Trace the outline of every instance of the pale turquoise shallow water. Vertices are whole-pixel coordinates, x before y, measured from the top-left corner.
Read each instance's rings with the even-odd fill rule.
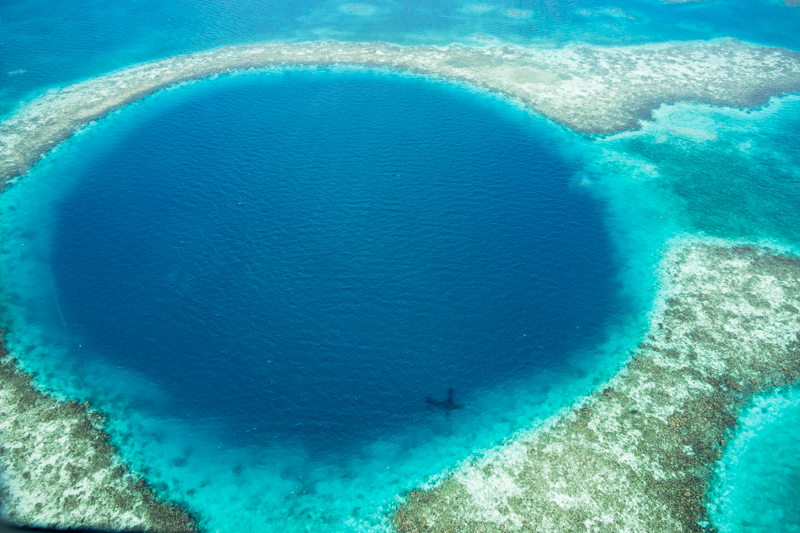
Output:
[[[758,397],[741,418],[736,439],[731,442],[714,481],[712,515],[714,522],[722,533],[741,533],[757,531],[778,531],[792,533],[800,531],[800,508],[796,503],[800,498],[800,460],[797,455],[800,447],[800,390],[790,389]]]
[[[504,42],[556,46],[577,42],[611,45],[733,37],[754,43],[800,49],[800,10],[785,7],[779,0],[714,0],[667,5],[656,0],[531,0],[523,2],[504,0],[490,2],[457,0],[340,2],[329,0],[308,0],[300,2],[249,0],[202,0],[190,2],[175,0],[132,0],[125,2],[100,2],[93,0],[72,0],[60,3],[57,10],[46,0],[13,0],[0,4],[0,117],[11,111],[22,100],[27,100],[45,88],[64,85],[136,63],[225,45],[264,41],[345,40],[368,41],[378,40],[401,44],[432,44]]]
[[[653,245],[654,237],[692,240],[692,235],[723,244],[733,241],[750,242],[797,254],[800,243],[800,144],[800,98],[790,96],[759,111],[745,112],[686,103],[659,110],[654,123],[646,125],[642,131],[614,136],[598,143],[602,153],[594,162],[599,171],[597,189],[608,196],[614,218],[638,230],[625,232],[622,245],[632,258]],[[739,427],[735,430],[711,487],[709,508],[713,526],[723,532],[750,533],[773,531],[791,532],[800,530],[798,495],[800,464],[800,406],[797,390],[787,390],[757,398],[753,406],[745,411]]]
[[[422,483],[463,459],[567,405],[613,372],[638,340],[654,290],[653,270],[667,241],[699,238],[754,242],[797,250],[800,240],[800,99],[788,97],[752,114],[685,103],[661,109],[643,130],[591,141],[564,131],[492,97],[471,95],[508,121],[545,139],[569,168],[560,179],[567,194],[583,194],[597,204],[617,273],[609,281],[627,304],[624,312],[612,317],[590,346],[573,346],[561,371],[505,378],[503,387],[486,387],[469,397],[470,409],[429,429],[423,440],[413,431],[395,433],[392,439],[375,438],[349,458],[324,464],[298,447],[233,445],[218,419],[159,419],[147,405],[157,405],[168,397],[144,375],[91,360],[79,362],[80,370],[69,371],[69,351],[54,340],[49,320],[60,320],[60,311],[50,304],[15,310],[17,347],[56,391],[91,399],[113,415],[112,433],[123,453],[163,494],[187,502],[213,531],[263,531],[266,524],[279,531],[378,530],[398,494]],[[285,3],[217,2],[170,3],[141,0],[118,5],[79,1],[62,3],[56,11],[48,4],[30,0],[0,5],[0,113],[10,113],[18,103],[47,89],[141,61],[222,45],[265,40],[354,39],[416,44],[481,43],[475,35],[522,44],[560,45],[576,41],[610,45],[731,36],[755,42],[800,50],[800,11],[775,2],[713,1],[678,6],[651,2],[426,3],[373,2],[361,5],[330,2]],[[794,391],[759,401],[744,420],[740,436],[732,440],[714,489],[713,519],[721,531],[795,531],[797,523],[796,485],[800,432]],[[20,244],[38,241],[46,257],[51,236],[36,229],[57,226],[58,196],[36,196],[34,180],[42,177],[41,186],[64,187],[61,198],[69,197],[70,180],[58,180],[59,169],[75,169],[76,160],[90,167],[106,154],[123,149],[124,129],[147,118],[152,105],[181,106],[189,99],[178,90],[111,116],[71,143],[31,174],[27,216],[11,215],[24,199],[24,186],[2,196],[5,254],[2,264],[7,285],[12,278],[20,295],[47,292],[48,261],[26,262]],[[84,161],[87,145],[97,159]],[[52,365],[55,353],[65,366]],[[113,382],[126,383],[123,395]]]

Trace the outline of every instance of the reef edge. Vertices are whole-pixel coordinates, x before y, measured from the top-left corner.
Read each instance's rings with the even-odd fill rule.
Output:
[[[245,69],[282,68],[340,65],[394,70],[462,82],[511,97],[544,116],[572,130],[588,134],[605,134],[640,128],[640,121],[652,119],[652,111],[664,104],[687,101],[744,108],[760,107],[771,97],[800,91],[800,54],[789,50],[754,45],[731,39],[602,48],[580,44],[558,49],[542,49],[513,46],[474,47],[457,45],[442,48],[427,46],[408,47],[381,43],[338,42],[268,43],[231,46],[139,64],[48,92],[27,103],[0,122],[0,183],[23,174],[39,159],[75,131],[113,111],[158,90],[188,81]]]
[[[88,402],[66,401],[57,400],[37,386],[33,376],[20,368],[18,360],[9,353],[5,346],[4,331],[0,331],[0,516],[4,521],[19,526],[57,528],[84,528],[152,532],[195,533],[199,531],[197,519],[186,509],[157,495],[143,478],[133,472],[121,458],[104,429],[104,416],[91,408]]]
[[[661,269],[662,283],[647,335],[622,370],[598,390],[540,426],[462,465],[433,487],[412,490],[393,514],[394,527],[401,533],[469,531],[474,532],[505,532],[622,531],[647,533],[716,531],[707,513],[711,474],[736,426],[739,413],[758,393],[797,383],[800,369],[800,258],[750,246],[719,247],[699,244],[676,249],[667,254]]]

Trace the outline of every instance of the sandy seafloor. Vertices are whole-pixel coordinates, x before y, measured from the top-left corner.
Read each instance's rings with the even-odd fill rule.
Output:
[[[563,353],[564,365],[538,375],[501,375],[495,384],[475,387],[465,409],[425,427],[389,432],[391,438],[360,442],[346,457],[327,462],[308,455],[301,445],[262,445],[252,439],[237,447],[219,419],[168,418],[156,406],[170,396],[166,387],[115,361],[112,353],[87,363],[45,329],[53,315],[51,287],[42,288],[41,266],[45,266],[61,187],[37,193],[35,179],[54,179],[59,170],[94,164],[85,146],[102,147],[102,139],[125,139],[114,131],[148,119],[154,107],[182,104],[181,91],[199,91],[194,85],[160,92],[85,129],[0,194],[3,247],[3,316],[8,347],[42,387],[61,399],[88,400],[107,417],[104,426],[121,459],[148,482],[158,496],[184,506],[207,531],[381,531],[391,527],[391,513],[413,488],[432,485],[485,451],[529,430],[602,385],[618,371],[644,337],[658,308],[660,263],[668,251],[697,242],[723,246],[753,244],[783,253],[798,253],[800,233],[800,97],[780,94],[792,84],[741,97],[757,109],[725,108],[726,99],[676,97],[663,107],[652,101],[653,119],[615,133],[589,136],[574,132],[556,113],[544,118],[518,100],[456,79],[452,82],[427,81],[445,91],[463,91],[518,125],[527,123],[570,167],[564,182],[596,201],[615,268],[611,284],[620,300],[590,345],[578,343]],[[800,52],[800,9],[775,1],[710,1],[668,4],[655,1],[535,3],[399,3],[127,2],[112,6],[71,0],[54,11],[49,3],[27,0],[0,5],[0,113],[5,118],[19,116],[29,101],[53,89],[146,62],[233,45],[278,41],[386,42],[410,47],[430,45],[513,46],[552,50],[584,43],[599,48],[733,38],[749,43]],[[709,508],[709,520],[700,525],[724,531],[800,531],[797,487],[800,474],[800,397],[793,386],[762,393],[743,409],[738,425],[732,428],[700,501]],[[309,68],[297,75],[364,76],[364,70],[349,67]],[[16,499],[27,520],[36,520],[35,498],[50,498],[45,487],[40,494]],[[36,262],[19,250],[25,242],[39,247]],[[8,469],[4,483],[10,489],[21,486]],[[389,68],[362,80],[396,76]],[[21,216],[18,207],[37,208],[36,216]],[[226,77],[195,84],[236,84]],[[38,524],[58,523],[59,510]],[[5,428],[2,436],[5,447],[13,431]],[[669,77],[644,83],[670,83]],[[64,196],[72,187],[65,177]]]

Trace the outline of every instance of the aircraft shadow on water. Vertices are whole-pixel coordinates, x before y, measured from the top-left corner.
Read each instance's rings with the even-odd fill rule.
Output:
[[[452,411],[463,408],[463,406],[455,402],[454,397],[454,388],[448,388],[448,394],[446,399],[442,401],[434,399],[430,396],[426,396],[426,403],[429,409],[433,409],[442,410],[447,418]]]

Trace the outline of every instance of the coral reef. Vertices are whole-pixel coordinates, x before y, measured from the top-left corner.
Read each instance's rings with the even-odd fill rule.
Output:
[[[726,248],[696,245],[673,250],[662,267],[662,288],[648,334],[626,366],[600,390],[538,428],[516,438],[461,467],[430,490],[413,490],[394,515],[396,529],[401,532],[588,532],[621,531],[649,533],[711,530],[705,506],[709,477],[736,423],[739,411],[759,392],[796,382],[800,373],[800,258],[749,247]]]
[[[103,416],[89,409],[88,403],[59,401],[42,392],[35,386],[31,375],[19,369],[17,361],[2,348],[0,364],[0,497],[2,517],[13,524],[54,528],[85,527],[112,530],[189,533],[197,531],[196,520],[179,506],[160,500],[143,479],[134,474],[120,459],[103,428]]]
[[[752,107],[763,104],[772,96],[800,90],[800,54],[788,50],[756,46],[729,39],[710,42],[689,42],[610,48],[579,46],[557,49],[534,49],[510,46],[494,47],[404,47],[380,43],[329,42],[256,44],[228,47],[141,64],[46,93],[17,110],[0,124],[0,182],[25,173],[40,157],[84,125],[153,92],[178,83],[241,69],[275,67],[343,65],[393,69],[464,82],[513,97],[554,121],[581,132],[600,134],[637,128],[640,120],[649,118],[652,110],[667,102],[694,101],[739,107]]]
[[[706,527],[706,483],[741,409],[756,393],[797,380],[800,369],[800,260],[749,247],[722,248],[697,245],[674,250],[663,265],[664,284],[648,337],[626,367],[599,392],[579,402],[570,412],[460,468],[431,490],[414,490],[393,517],[400,532],[442,531],[693,531]],[[602,134],[635,128],[662,104],[686,100],[738,107],[762,106],[771,96],[800,91],[800,53],[755,45],[729,40],[607,48],[576,46],[558,49],[534,49],[509,46],[402,47],[383,43],[271,43],[234,46],[137,65],[51,91],[23,105],[0,123],[0,184],[26,173],[40,158],[83,126],[151,93],[183,82],[244,69],[344,65],[404,71],[462,82],[510,96],[556,122],[579,132]],[[122,463],[103,429],[102,417],[83,404],[58,401],[38,390],[12,357],[4,353],[0,369],[0,443],[4,516],[19,524],[139,529],[149,531],[194,531],[197,523],[182,508],[159,500],[149,487]]]

